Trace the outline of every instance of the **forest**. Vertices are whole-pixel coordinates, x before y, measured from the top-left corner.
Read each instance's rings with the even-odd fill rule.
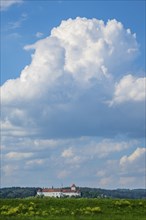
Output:
[[[146,190],[144,189],[116,189],[112,190],[96,188],[80,187],[77,188],[81,191],[81,197],[84,198],[108,198],[133,199],[142,199],[146,198]],[[35,197],[37,193],[38,188],[36,187],[11,187],[9,188],[1,188],[0,191],[0,198],[20,198]]]

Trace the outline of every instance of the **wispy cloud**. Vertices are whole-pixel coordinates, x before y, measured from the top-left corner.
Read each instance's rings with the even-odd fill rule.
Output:
[[[27,20],[28,19],[28,15],[25,13],[23,13],[19,19],[20,20],[9,22],[7,28],[8,30],[13,29],[11,30],[15,29],[20,28],[23,22]]]
[[[23,36],[18,33],[16,32],[13,33],[12,33],[8,35],[7,36],[8,39],[16,39],[16,40],[21,38]]]
[[[13,164],[8,164],[2,167],[2,171],[3,171],[5,176],[7,177],[8,176],[13,176],[14,173],[18,171],[18,166],[12,165]]]
[[[38,32],[34,35],[38,38],[44,37],[43,36],[44,34],[42,32]]]
[[[89,137],[85,137],[69,139],[39,139],[41,140],[30,138],[32,139],[24,138],[15,138],[8,140],[11,137],[8,137],[4,147],[2,151],[2,162],[4,169],[2,170],[12,175],[14,175],[12,171],[19,176],[23,168],[29,174],[33,171],[35,172],[31,174],[30,181],[36,174],[41,175],[48,174],[52,180],[52,185],[54,180],[56,181],[60,181],[60,179],[66,180],[69,178],[71,182],[73,179],[80,179],[80,184],[84,184],[81,181],[82,178],[88,180],[88,184],[94,185],[95,179],[98,183],[98,186],[103,187],[112,187],[116,186],[116,187],[124,182],[128,184],[128,176],[131,176],[133,180],[132,184],[136,184],[136,176],[138,175],[141,180],[141,187],[143,183],[143,174],[142,169],[144,169],[144,148],[137,148],[139,142],[132,140],[126,141],[110,139],[101,140],[97,138]],[[8,168],[12,166],[12,168],[17,168],[17,170],[13,169],[9,172]],[[128,151],[133,152],[130,156],[123,156],[129,154]],[[133,167],[135,167],[136,172],[133,172]]]
[[[10,152],[6,154],[6,158],[14,160],[19,160],[32,157],[33,155],[33,153],[27,152],[21,153],[23,152]]]
[[[12,5],[19,4],[23,3],[23,0],[1,0],[0,3],[0,10],[4,11],[5,10],[6,10],[12,6]]]

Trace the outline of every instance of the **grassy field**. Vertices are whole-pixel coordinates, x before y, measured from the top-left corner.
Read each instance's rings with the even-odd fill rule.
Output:
[[[79,199],[71,198],[64,198],[66,199],[60,198],[31,198],[29,199],[1,199],[0,204],[1,220],[60,220],[145,220],[146,216],[146,200],[130,200],[108,199],[93,199],[77,198]]]

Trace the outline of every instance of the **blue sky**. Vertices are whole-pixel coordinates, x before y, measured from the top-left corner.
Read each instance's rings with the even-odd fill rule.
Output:
[[[145,1],[47,1],[1,0],[1,73],[2,133],[2,186],[51,186],[70,185],[73,181],[76,185],[106,188],[145,188],[145,182],[144,176],[145,152],[145,48]]]

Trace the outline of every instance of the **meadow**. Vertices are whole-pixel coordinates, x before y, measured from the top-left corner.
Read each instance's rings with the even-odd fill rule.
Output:
[[[146,214],[146,200],[142,199],[136,200],[114,199],[101,199],[71,198],[27,198],[23,199],[0,199],[0,206],[1,220],[145,220]]]

